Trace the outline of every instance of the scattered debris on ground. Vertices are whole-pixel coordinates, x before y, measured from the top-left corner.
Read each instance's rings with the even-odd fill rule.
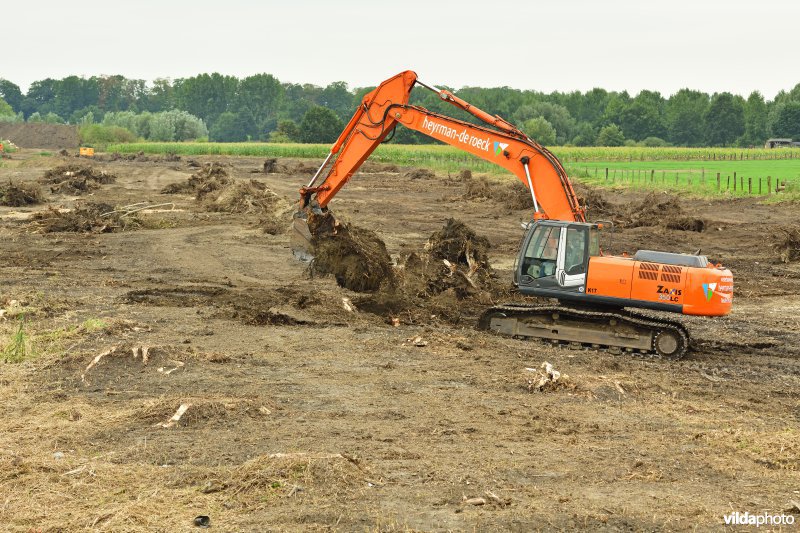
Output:
[[[9,180],[7,184],[0,184],[0,205],[11,207],[21,207],[41,203],[43,198],[39,187],[32,184],[13,182]]]
[[[575,387],[568,375],[562,373],[555,369],[551,363],[546,361],[538,368],[524,368],[525,373],[524,377],[526,389],[530,392],[549,392],[561,389],[571,389]]]
[[[44,211],[36,213],[32,218],[32,225],[41,233],[65,232],[94,233],[109,233],[138,228],[141,224],[140,220],[134,215],[122,214],[109,204],[101,203],[88,203],[73,210],[59,210],[51,207]]]
[[[782,262],[787,263],[800,260],[800,226],[784,226],[778,228],[773,239],[773,246],[779,257]]]

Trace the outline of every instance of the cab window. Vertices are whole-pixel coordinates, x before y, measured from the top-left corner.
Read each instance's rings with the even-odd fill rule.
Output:
[[[555,275],[556,261],[558,253],[558,244],[560,232],[560,228],[549,226],[540,226],[537,227],[528,244],[523,261],[522,270],[523,275],[527,275],[535,279]]]

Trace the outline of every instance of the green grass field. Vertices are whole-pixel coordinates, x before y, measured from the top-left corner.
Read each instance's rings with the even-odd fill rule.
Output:
[[[706,195],[723,194],[732,195],[768,195],[768,183],[773,190],[779,181],[786,184],[785,196],[795,196],[800,190],[800,150],[775,150],[728,148],[555,147],[551,149],[564,164],[571,177],[603,187],[628,187],[678,190],[690,194]],[[302,158],[323,159],[328,153],[330,145],[313,144],[239,143],[127,143],[111,145],[106,148],[107,152],[194,155],[215,155]],[[438,171],[457,172],[466,167],[474,172],[501,176],[506,172],[490,162],[482,160],[453,147],[441,145],[385,145],[379,146],[370,159],[377,162],[400,165],[428,167]],[[721,176],[718,190],[717,173]]]

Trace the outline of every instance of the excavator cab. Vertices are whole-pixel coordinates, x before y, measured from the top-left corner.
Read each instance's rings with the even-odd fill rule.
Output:
[[[529,223],[515,266],[514,282],[523,294],[552,295],[549,291],[557,291],[582,294],[585,290],[589,261],[590,257],[600,255],[598,225],[584,223],[548,220],[541,220]]]

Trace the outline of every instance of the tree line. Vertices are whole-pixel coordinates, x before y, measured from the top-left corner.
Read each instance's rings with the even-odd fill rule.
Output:
[[[11,81],[0,78],[0,121],[50,122],[76,124],[110,140],[140,137],[151,140],[172,140],[207,139],[223,142],[252,140],[278,142],[333,142],[365,94],[375,87],[350,89],[344,81],[325,85],[284,83],[268,73],[239,78],[215,73],[173,80],[158,79],[151,83],[119,76],[49,78],[32,83],[25,94]],[[757,90],[746,97],[726,92],[710,94],[685,88],[666,98],[656,91],[643,90],[636,95],[597,88],[587,91],[547,93],[503,87],[495,88],[465,87],[456,91],[460,97],[490,113],[505,117],[543,145],[610,146],[632,145],[653,146],[761,146],[768,137],[800,138],[800,84],[768,101]],[[410,103],[473,122],[473,117],[447,104],[431,92],[420,88],[413,92]],[[412,144],[432,143],[430,137],[398,127],[393,142]]]

